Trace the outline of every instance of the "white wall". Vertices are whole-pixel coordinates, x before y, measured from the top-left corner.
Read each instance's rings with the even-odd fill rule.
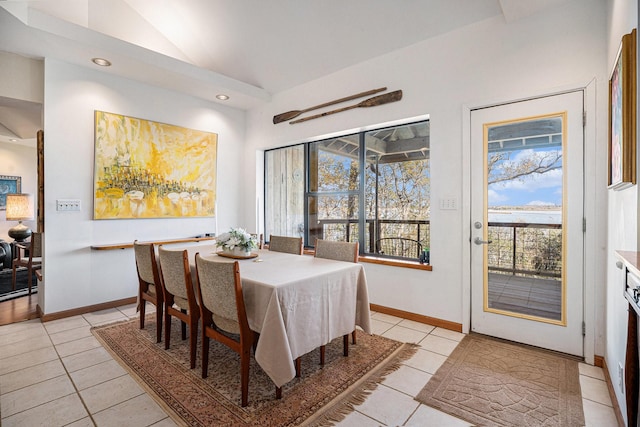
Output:
[[[379,124],[429,114],[431,122],[432,188],[431,272],[365,264],[372,303],[461,323],[468,319],[468,277],[463,276],[463,256],[469,249],[468,195],[462,192],[469,177],[462,158],[470,149],[464,141],[463,129],[469,118],[463,116],[464,106],[476,106],[550,93],[560,89],[584,87],[596,77],[600,102],[606,102],[605,29],[605,2],[598,0],[575,0],[544,13],[531,16],[507,24],[502,17],[493,18],[357,65],[275,96],[269,105],[250,111],[248,118],[246,157],[252,161],[256,151],[324,137]],[[293,109],[299,109],[358,92],[387,85],[389,90],[402,89],[405,95],[400,102],[367,109],[361,108],[294,125],[284,124],[272,125],[272,116]],[[596,312],[603,313],[604,261],[598,263],[591,279],[599,284]],[[454,196],[461,206],[456,212],[437,209],[439,198]],[[603,203],[591,212],[590,224],[602,224],[606,214]],[[252,207],[263,191],[257,185],[257,193],[245,193],[244,204]],[[593,173],[603,179],[606,175],[606,163],[602,158]],[[602,234],[589,250],[592,263],[597,248],[605,247]],[[595,164],[595,134],[588,143],[589,161]],[[606,116],[590,112],[600,128],[606,129]],[[605,326],[600,322],[596,352],[603,353],[602,332]],[[248,223],[256,220],[250,215],[256,209],[247,209]],[[588,187],[586,197],[592,197],[596,189]]]
[[[638,194],[640,187],[637,185],[620,191],[608,190],[608,237],[606,257],[607,280],[606,287],[606,361],[622,414],[626,415],[625,397],[618,385],[618,363],[624,366],[627,334],[627,313],[628,305],[623,296],[624,284],[624,274],[615,265],[616,261],[614,250],[626,250],[633,251],[640,250],[640,242],[638,238]],[[607,48],[607,71],[612,69],[620,44],[622,36],[638,26],[638,8],[637,1],[631,0],[611,0],[608,5],[607,16],[608,21]]]
[[[0,142],[0,175],[17,176],[21,177],[21,192],[31,194],[34,207],[33,213],[34,217],[34,221],[22,221],[25,225],[36,231],[37,224],[35,218],[37,211],[37,152],[35,148],[22,145],[4,142]],[[0,212],[0,238],[8,242],[14,241],[7,234],[9,229],[18,223],[14,221],[5,221],[6,210]]]
[[[243,173],[238,180],[237,171],[242,169],[241,157],[244,138],[245,113],[201,100],[120,78],[98,71],[47,59],[45,63],[45,99],[44,106],[45,130],[45,239],[44,244],[45,314],[131,297],[137,295],[137,281],[132,250],[102,251],[91,250],[90,245],[193,236],[216,230],[214,218],[111,220],[93,221],[94,110],[101,110],[211,132],[218,133],[218,215],[217,224],[222,230],[239,224],[236,215],[239,210]],[[82,212],[56,212],[56,199],[81,199]]]

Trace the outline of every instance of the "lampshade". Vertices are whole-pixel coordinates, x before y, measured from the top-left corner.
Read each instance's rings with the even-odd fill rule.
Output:
[[[33,219],[32,209],[30,201],[30,194],[6,194],[6,220],[11,221],[20,221]]]
[[[6,220],[11,221],[19,221],[18,225],[9,229],[7,234],[18,242],[22,242],[31,236],[32,232],[26,225],[22,224],[22,220],[28,220],[33,218],[33,209],[29,194],[7,194],[6,199]]]

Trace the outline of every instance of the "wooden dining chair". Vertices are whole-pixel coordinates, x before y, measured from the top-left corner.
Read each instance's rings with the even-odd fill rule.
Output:
[[[358,263],[359,247],[359,242],[346,242],[317,239],[315,246],[315,257],[355,263]],[[349,334],[343,336],[343,352],[344,356],[348,356],[349,340]],[[324,345],[320,347],[320,363],[324,366],[325,358],[325,347]],[[352,333],[352,343],[356,345],[356,329]]]
[[[288,237],[284,236],[270,235],[269,244],[269,250],[272,251],[279,252],[302,255],[303,251],[303,242],[301,237]]]
[[[202,258],[198,252],[195,257],[197,279],[196,286],[201,311],[202,325],[202,378],[208,377],[209,339],[211,338],[225,345],[240,355],[242,407],[247,406],[248,402],[248,389],[250,358],[250,353],[257,335],[249,328],[242,289],[240,276],[239,263],[235,262],[211,260]],[[228,334],[239,335],[239,340],[232,339]],[[282,392],[277,389],[277,396]]]
[[[161,342],[162,333],[164,294],[157,264],[154,245],[151,243],[140,243],[136,240],[134,243],[134,249],[137,272],[139,281],[138,298],[140,317],[140,329],[144,329],[146,301],[150,302],[156,306],[156,325],[157,329],[156,334],[157,342]]]
[[[17,268],[22,267],[26,267],[28,276],[27,282],[28,284],[28,294],[31,294],[34,271],[42,267],[42,233],[36,232],[32,233],[29,243],[24,244],[20,243],[16,243],[15,246],[17,252],[15,257],[12,262],[12,289],[16,290]]]
[[[190,356],[190,368],[195,369],[198,327],[200,316],[200,309],[196,299],[189,262],[187,250],[168,250],[161,246],[158,248],[160,276],[162,281],[164,295],[164,317],[165,339],[165,349],[170,349],[171,323],[171,316],[175,317],[181,321],[182,340],[186,340],[186,329],[189,328]]]

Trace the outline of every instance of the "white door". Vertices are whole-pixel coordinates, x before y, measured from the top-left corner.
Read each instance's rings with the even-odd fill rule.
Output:
[[[567,93],[471,111],[471,229],[470,234],[471,256],[471,330],[480,333],[575,355],[583,356],[583,107],[583,91]]]

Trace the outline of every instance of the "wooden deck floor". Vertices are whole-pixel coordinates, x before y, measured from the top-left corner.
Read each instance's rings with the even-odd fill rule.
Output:
[[[504,274],[494,273],[489,273],[489,307],[501,310],[507,310],[515,313],[542,317],[548,319],[561,320],[562,285],[560,280],[537,278],[527,278]]]

